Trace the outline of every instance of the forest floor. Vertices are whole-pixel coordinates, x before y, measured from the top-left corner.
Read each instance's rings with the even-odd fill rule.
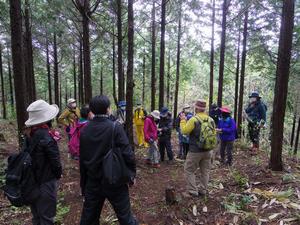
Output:
[[[184,161],[178,159],[174,164],[162,163],[160,168],[151,168],[144,164],[144,157],[147,149],[136,149],[137,165],[137,184],[130,189],[131,201],[133,212],[139,220],[140,224],[155,225],[163,224],[170,225],[210,224],[214,225],[237,224],[254,225],[259,224],[278,225],[291,224],[300,224],[300,166],[298,162],[286,156],[284,161],[285,167],[285,172],[273,172],[267,169],[268,155],[267,151],[260,151],[258,155],[252,157],[245,145],[237,143],[234,152],[234,162],[231,168],[215,164],[211,171],[211,177],[209,185],[209,195],[204,198],[193,198],[185,195],[185,184],[183,174]],[[66,142],[64,138],[60,143],[61,154],[64,167],[64,173],[59,186],[59,200],[57,214],[57,224],[73,225],[79,224],[83,200],[80,194],[78,162],[68,158]],[[0,198],[0,225],[29,225],[31,216],[29,208],[12,208],[1,193]],[[16,138],[15,124],[7,122],[0,121],[0,138],[3,133],[5,141],[0,142],[0,181],[3,185],[4,177],[3,173],[7,156],[16,150]],[[116,218],[110,205],[106,202],[101,219],[101,224],[117,224]],[[165,190],[169,187],[175,188],[177,203],[171,206],[166,204],[165,197]],[[172,140],[174,150],[178,150],[178,144],[175,135]]]

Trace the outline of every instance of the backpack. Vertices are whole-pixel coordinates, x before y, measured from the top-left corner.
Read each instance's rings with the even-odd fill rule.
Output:
[[[69,153],[74,156],[79,156],[80,140],[80,130],[88,123],[80,123],[82,124],[77,123],[76,126],[72,127],[70,131],[71,138],[68,144],[69,149]]]
[[[33,139],[33,143],[28,147],[27,145],[21,152],[9,156],[5,179],[5,184],[3,188],[4,194],[8,199],[13,206],[20,207],[25,205],[29,205],[38,198],[40,194],[39,187],[35,179],[34,170],[33,170],[31,154],[36,147],[39,142],[38,138]]]
[[[213,120],[208,117],[205,119],[204,120],[199,118],[200,117],[195,116],[195,117],[197,120],[200,127],[200,131],[199,138],[197,138],[197,145],[199,149],[207,150],[207,151],[211,150],[215,148],[217,144],[217,137],[215,127]]]
[[[114,139],[115,127],[115,123],[113,123],[112,139],[112,143],[111,148],[108,152],[104,157],[102,161],[103,181],[104,184],[114,185],[118,185],[123,184],[130,182],[133,177],[133,173],[130,171],[126,164],[122,155],[121,149],[115,146]]]

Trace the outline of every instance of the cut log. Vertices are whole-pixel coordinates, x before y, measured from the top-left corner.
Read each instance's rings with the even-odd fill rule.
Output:
[[[165,190],[166,200],[166,204],[171,205],[175,204],[177,202],[175,188],[171,187],[169,187]]]

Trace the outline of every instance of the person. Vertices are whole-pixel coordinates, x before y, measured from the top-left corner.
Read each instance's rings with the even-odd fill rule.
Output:
[[[118,108],[115,116],[114,117],[116,118],[116,122],[117,121],[124,127],[125,127],[126,119],[126,101],[119,101],[118,104]]]
[[[141,146],[147,147],[144,138],[144,131],[143,133],[144,127],[144,121],[147,115],[147,114],[146,110],[144,110],[141,104],[142,103],[137,103],[137,107],[135,111],[134,112],[134,123],[136,127],[136,133],[138,144],[141,148]]]
[[[149,144],[148,151],[148,156],[146,160],[147,165],[148,164],[151,164],[152,166],[157,168],[160,167],[159,160],[159,156],[157,143],[158,135],[158,131],[156,123],[160,118],[160,112],[157,110],[155,110],[151,112],[151,114],[146,117],[144,125],[144,135],[145,141]]]
[[[204,149],[198,146],[199,141],[202,123],[201,121],[206,121],[210,128],[215,129],[215,125],[214,120],[205,113],[206,107],[206,100],[199,99],[194,103],[195,111],[195,115],[187,122],[186,117],[183,113],[181,116],[180,128],[183,135],[189,135],[189,149],[184,166],[184,172],[187,185],[187,192],[192,196],[202,196],[207,194],[207,187],[209,179],[209,175],[211,159],[214,151]],[[199,184],[196,183],[196,171],[199,169],[200,174],[199,177]]]
[[[87,125],[90,115],[90,110],[88,105],[86,105],[81,108],[80,113],[81,116],[79,120],[74,127],[71,128],[70,133],[71,137],[69,142],[68,144],[69,150],[70,155],[71,153],[71,158],[77,160],[79,159],[80,151],[79,153],[80,134],[80,130]]]
[[[54,225],[54,220],[56,213],[58,179],[60,179],[62,172],[62,168],[58,146],[54,136],[50,130],[52,126],[52,120],[57,116],[59,109],[57,105],[50,105],[43,100],[37,100],[29,105],[27,109],[29,116],[28,120],[25,122],[26,128],[26,138],[23,147],[27,146],[28,147],[34,143],[38,143],[31,153],[32,163],[35,178],[38,185],[40,194],[38,198],[30,204],[31,213],[33,217],[32,222],[33,225]]]
[[[218,104],[213,103],[211,106],[211,108],[209,112],[209,116],[213,119],[217,127],[219,120],[220,116],[221,118],[221,113],[220,108],[216,105]]]
[[[69,139],[71,138],[70,131],[72,127],[76,125],[77,122],[80,117],[80,111],[78,107],[77,106],[76,100],[72,98],[71,98],[67,100],[67,106],[66,108],[60,116],[59,115],[58,122],[59,124],[64,126],[64,127]]]
[[[110,100],[105,96],[102,95],[93,97],[89,105],[90,109],[94,115],[94,118],[81,130],[80,139],[80,184],[84,200],[80,225],[99,225],[99,221],[101,212],[105,199],[108,199],[114,209],[120,224],[125,225],[133,225],[138,223],[133,216],[131,210],[128,186],[128,183],[120,183],[116,185],[110,185],[103,182],[103,173],[101,168],[103,157],[107,154],[111,147],[112,139],[114,139],[115,145],[119,147],[125,162],[128,168],[134,175],[136,172],[136,167],[135,156],[129,141],[121,124],[114,122],[109,119],[110,109]]]
[[[188,146],[186,144],[187,140],[184,136],[183,138],[183,136],[180,129],[180,117],[183,112],[186,116],[192,117],[194,115],[190,112],[189,111],[191,107],[188,104],[184,106],[182,110],[178,115],[175,121],[175,127],[178,137],[179,145],[179,149],[178,158],[180,158],[184,159],[185,157],[184,151],[187,149],[183,148]]]
[[[182,159],[186,159],[187,154],[189,150],[189,136],[187,135],[182,135],[183,152]],[[187,121],[188,121],[192,118],[193,114],[191,113],[187,113],[186,116]]]
[[[267,108],[265,104],[261,101],[261,96],[260,98],[259,94],[260,93],[253,91],[249,97],[250,102],[248,106],[245,110],[246,120],[247,118],[248,124],[248,128],[250,139],[252,143],[253,144],[251,149],[249,150],[254,154],[256,154],[259,149],[260,129],[265,126],[266,118],[266,112]]]
[[[219,120],[217,132],[221,133],[219,134],[221,142],[220,149],[221,163],[230,166],[232,165],[232,157],[233,145],[236,138],[237,130],[236,124],[234,120],[231,116],[231,111],[228,106],[224,106],[220,109],[222,117]],[[227,159],[226,164],[225,161],[225,153],[226,151]]]
[[[169,111],[167,107],[162,107],[162,108],[160,112],[160,118],[158,126],[159,136],[158,140],[160,155],[160,159],[162,163],[165,159],[165,149],[170,163],[171,162],[173,161],[173,153],[171,143],[172,123],[171,113]]]

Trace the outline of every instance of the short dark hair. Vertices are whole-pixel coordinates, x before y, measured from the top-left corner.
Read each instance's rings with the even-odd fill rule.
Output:
[[[106,114],[107,113],[107,109],[110,107],[110,101],[108,97],[103,95],[100,95],[93,97],[90,102],[89,107],[93,114],[98,115],[102,114]]]
[[[90,109],[88,105],[86,105],[82,107],[80,111],[81,118],[88,119],[88,115],[90,111]]]

